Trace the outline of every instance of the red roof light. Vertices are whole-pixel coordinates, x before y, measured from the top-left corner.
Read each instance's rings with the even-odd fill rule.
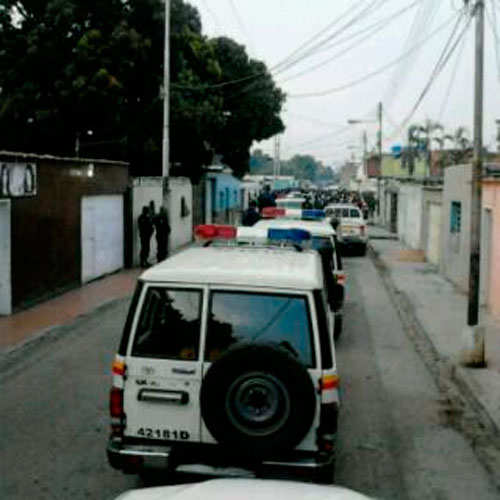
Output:
[[[271,219],[280,217],[284,217],[286,213],[286,209],[284,208],[272,207],[264,207],[261,211],[261,217],[267,219]]]
[[[196,237],[204,240],[219,239],[231,239],[236,238],[236,227],[231,226],[227,225],[222,225],[208,224],[206,225],[199,225],[195,227],[194,232]]]

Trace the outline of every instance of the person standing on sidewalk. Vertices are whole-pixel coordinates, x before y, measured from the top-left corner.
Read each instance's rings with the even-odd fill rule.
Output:
[[[256,222],[260,220],[260,216],[257,210],[257,203],[254,199],[249,202],[249,207],[244,211],[242,221],[242,226],[253,226]]]
[[[168,220],[168,215],[166,210],[162,205],[154,219],[154,224],[156,232],[157,250],[157,261],[160,262],[166,259],[168,255],[168,242],[169,236],[171,229]]]
[[[138,225],[140,240],[141,247],[140,254],[140,264],[141,268],[146,268],[150,266],[148,261],[150,250],[150,241],[154,230],[153,225],[151,214],[148,206],[143,206],[142,212],[138,219]]]

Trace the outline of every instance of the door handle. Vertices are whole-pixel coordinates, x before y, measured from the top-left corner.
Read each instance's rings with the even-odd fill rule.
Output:
[[[182,405],[186,405],[189,401],[189,393],[182,391],[156,390],[151,389],[141,389],[138,394],[138,400],[148,402],[156,402],[173,404]]]
[[[174,367],[173,369],[172,367],[172,373],[176,374],[187,375],[193,375],[196,373],[196,369],[194,368],[190,369],[184,368],[178,368]]]

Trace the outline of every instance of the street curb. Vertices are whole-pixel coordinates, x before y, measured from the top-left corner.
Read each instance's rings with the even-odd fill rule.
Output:
[[[120,297],[112,298],[81,314],[66,323],[52,325],[42,329],[37,332],[23,341],[0,353],[0,382],[3,382],[5,378],[9,377],[11,372],[16,372],[15,369],[19,363],[29,357],[39,349],[53,344],[57,342],[66,335],[67,331],[91,315],[97,312],[102,311],[113,306],[119,301],[130,300],[131,294]]]
[[[416,313],[414,306],[404,291],[400,290],[396,285],[391,275],[390,269],[373,246],[369,245],[369,250],[368,255],[372,260],[397,310],[400,317],[404,318],[404,323],[411,325],[425,342],[426,346],[432,354],[437,364],[434,368],[427,363],[426,364],[433,373],[434,377],[438,376],[441,369],[446,371],[463,396],[480,417],[482,421],[493,434],[500,439],[500,426],[491,415],[488,409],[476,395],[476,393],[469,380],[470,378],[467,373],[467,369],[460,366],[455,362],[446,357],[442,356],[437,349],[431,337],[423,326]]]

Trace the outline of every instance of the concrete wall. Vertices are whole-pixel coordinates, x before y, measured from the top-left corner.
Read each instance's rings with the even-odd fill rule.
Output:
[[[491,233],[490,237],[485,239],[489,241],[489,248],[483,247],[483,255],[489,252],[489,258],[483,259],[489,262],[489,266],[488,289],[487,293],[489,310],[495,317],[500,317],[500,221],[500,179],[486,179],[483,184],[483,208],[491,211],[492,220]]]
[[[470,236],[470,216],[471,196],[470,192],[471,174],[470,165],[461,165],[446,168],[444,172],[442,235],[442,261],[440,267],[440,271],[457,286],[459,290],[466,292],[468,288]],[[451,205],[453,201],[461,202],[461,228],[459,234],[450,232],[451,214]]]
[[[398,205],[398,236],[403,242],[412,248],[417,249],[422,249],[422,212],[423,186],[420,184],[407,183],[402,183],[399,188]]]
[[[192,238],[193,212],[193,199],[192,186],[190,180],[184,177],[170,177],[169,182],[170,196],[167,210],[171,229],[169,240],[169,251],[174,251],[190,242]],[[155,213],[158,213],[159,208],[163,203],[162,177],[140,177],[133,180],[132,206],[133,218],[133,266],[139,266],[140,242],[137,223],[137,219],[142,211],[143,206],[150,205],[153,201]],[[155,234],[152,235],[149,262],[156,263],[156,254],[157,250]],[[182,214],[182,197],[188,213]]]
[[[169,199],[169,222],[171,227],[171,231],[169,241],[169,251],[174,251],[187,244],[192,241],[193,220],[192,197],[192,186],[189,178],[183,177],[172,177],[169,181],[170,194]]]

